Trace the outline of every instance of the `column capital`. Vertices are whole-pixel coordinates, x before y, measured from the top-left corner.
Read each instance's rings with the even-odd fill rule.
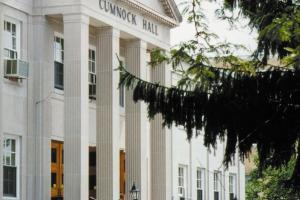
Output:
[[[147,42],[145,42],[145,41],[138,38],[134,39],[131,39],[126,41],[126,48],[138,48],[145,49],[146,51],[147,47]]]
[[[63,19],[64,23],[81,23],[89,25],[90,19],[88,18],[90,17],[84,14],[80,13],[81,14],[65,14],[63,15]]]
[[[117,29],[113,27],[109,26],[105,26],[101,27],[97,27],[96,29],[96,32],[97,36],[110,36],[119,37],[120,35],[120,30]]]

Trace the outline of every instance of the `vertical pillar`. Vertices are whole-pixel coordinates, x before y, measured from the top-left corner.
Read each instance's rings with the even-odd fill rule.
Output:
[[[3,153],[2,155],[3,143],[3,114],[4,116],[3,107],[3,79],[4,75],[3,54],[3,46],[2,41],[3,35],[2,37],[3,30],[2,30],[4,26],[3,25],[3,8],[1,3],[0,5],[0,46],[0,69],[0,159],[2,159]],[[3,162],[0,162],[0,199],[4,198],[3,197]]]
[[[141,192],[140,195],[141,195],[140,199],[145,200],[147,199],[148,192],[147,177],[148,172],[147,171],[147,142],[146,127],[147,117],[146,106],[143,102],[134,103],[132,99],[133,94],[132,91],[126,92],[126,117],[125,121],[126,131],[125,141],[126,159],[126,199],[130,199],[129,192],[134,181]],[[146,42],[139,40],[135,40],[133,41],[129,41],[126,47],[126,66],[128,71],[140,78],[145,79],[146,77],[146,63]]]
[[[120,196],[119,187],[119,141],[119,94],[118,90],[119,76],[119,72],[114,70],[119,66],[117,55],[119,52],[119,31],[111,27],[102,27],[97,30],[97,84],[96,88],[97,102],[97,149],[97,199],[106,200],[118,200]]]
[[[29,127],[27,135],[27,198],[32,200],[47,199],[51,198],[50,194],[51,184],[50,176],[51,166],[50,154],[51,146],[51,124],[52,117],[50,97],[53,87],[53,61],[53,36],[51,27],[45,17],[46,16],[36,16],[31,18],[32,26],[30,30],[32,34],[30,38],[30,48],[32,53],[30,66],[32,66],[28,80],[28,106],[29,114],[28,112]]]
[[[151,166],[151,195],[152,195],[151,199],[160,200],[171,199],[171,179],[171,161],[171,130],[167,128],[162,126],[162,115],[157,115],[151,122],[150,146]],[[171,73],[169,67],[166,63],[164,63],[151,69],[151,82],[159,83],[162,85],[169,86],[171,79],[170,75]]]
[[[89,126],[89,107],[88,84],[88,59],[89,37],[89,17],[84,15],[79,14],[77,15],[63,15],[64,25],[65,57],[64,64],[64,94],[65,98],[64,111],[65,132],[64,155],[64,200],[84,200],[88,199],[88,174],[89,176],[88,160],[89,152],[88,148]]]

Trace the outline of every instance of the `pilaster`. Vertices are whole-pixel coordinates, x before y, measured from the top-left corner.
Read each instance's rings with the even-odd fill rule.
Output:
[[[148,199],[148,183],[147,176],[148,172],[147,159],[147,135],[146,131],[147,116],[146,107],[145,103],[140,102],[134,103],[132,99],[133,91],[126,91],[126,105],[125,109],[126,117],[125,121],[126,131],[125,141],[126,159],[126,199],[131,199],[129,192],[134,181],[137,187],[141,190],[141,195],[140,199],[144,200]],[[139,40],[134,40],[132,41],[128,41],[125,54],[126,64],[127,70],[138,77],[146,79],[147,64],[146,61],[146,42]]]
[[[97,199],[106,200],[118,200],[120,197],[119,186],[120,188],[119,177],[119,165],[120,167],[119,154],[119,92],[118,88],[119,78],[119,72],[115,70],[119,65],[117,57],[119,53],[119,30],[109,27],[102,27],[97,30],[97,48],[96,52],[97,58],[97,83],[96,87],[97,103],[97,135],[96,139],[97,143]]]
[[[53,52],[52,48],[53,42],[53,37],[52,30],[45,16],[35,16],[30,19],[30,47],[32,54],[30,58],[30,75],[28,79],[28,122],[27,147],[27,199],[37,200],[42,199],[50,199],[51,179],[50,180],[51,164],[50,156],[51,144],[51,125],[52,117],[50,97],[53,87],[52,83],[53,75]]]
[[[3,54],[2,38],[3,29],[2,31],[3,23],[3,8],[1,3],[0,5],[0,28],[1,26],[0,33],[0,157],[2,160],[3,154],[2,150],[3,148],[3,117],[4,113],[2,112],[3,110],[3,81],[4,73],[3,75],[4,70]],[[1,180],[0,187],[0,199],[4,198],[3,197],[3,162],[0,162],[0,182]]]
[[[150,144],[151,166],[151,199],[160,200],[171,199],[171,184],[172,177],[171,162],[171,130],[167,128],[162,126],[162,116],[158,113],[151,122]],[[151,82],[159,83],[162,85],[169,86],[171,78],[170,75],[171,74],[169,66],[165,63],[164,63],[151,69]],[[174,179],[173,181],[178,181]]]
[[[64,200],[84,200],[88,199],[88,185],[89,170],[88,166],[89,146],[88,140],[89,134],[89,106],[88,83],[88,59],[89,37],[89,17],[84,15],[79,14],[77,15],[63,15],[64,25],[65,56],[64,65],[64,113],[65,131],[64,154]]]

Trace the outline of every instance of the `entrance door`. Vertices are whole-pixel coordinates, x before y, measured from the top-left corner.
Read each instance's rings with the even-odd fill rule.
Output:
[[[121,150],[120,153],[120,198],[121,200],[125,200],[125,187],[126,181],[125,176],[126,178],[125,167],[125,151]]]
[[[52,141],[51,146],[51,196],[52,200],[61,199],[63,198],[64,189],[63,176],[64,165],[63,150],[63,143],[61,142],[56,141]]]

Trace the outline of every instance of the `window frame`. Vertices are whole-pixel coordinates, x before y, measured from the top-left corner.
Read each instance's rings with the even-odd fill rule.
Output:
[[[97,50],[96,46],[92,45],[89,46],[88,55],[88,77],[89,93],[89,98],[95,100],[96,98],[96,94],[97,72],[97,63],[96,52],[97,54],[96,48]],[[92,96],[94,94],[90,94],[90,85],[93,85],[94,85],[95,89],[95,96],[93,99]],[[90,59],[90,51],[94,51],[95,55],[95,56],[94,60]],[[94,63],[95,67],[95,69],[93,73],[90,69],[90,63]],[[90,82],[90,75],[94,76],[95,80],[95,83],[93,84]]]
[[[222,178],[222,172],[220,171],[215,170],[213,174],[213,184],[214,200],[215,198],[215,192],[218,192],[218,200],[221,200],[222,197],[221,196],[222,179],[221,176]]]
[[[3,139],[2,147],[3,151],[2,159],[3,169],[4,170],[4,166],[8,166],[3,163],[4,156],[6,151],[4,148],[4,142],[9,139],[11,140],[15,140],[15,158],[16,176],[16,197],[6,196],[5,195],[3,190],[3,199],[6,200],[16,200],[20,198],[20,165],[21,153],[20,149],[21,149],[20,141],[20,137],[12,135],[6,134],[4,134]],[[4,187],[4,178],[2,181],[3,185],[2,187]],[[4,173],[4,171],[2,172]]]
[[[178,179],[177,184],[178,182],[178,188],[177,192],[180,199],[185,199],[187,194],[187,174],[186,176],[187,171],[186,166],[182,165],[179,165],[177,169],[178,169],[178,173],[177,175]],[[180,169],[182,169],[182,174],[180,174]],[[182,183],[182,185],[180,185],[180,184],[180,179]],[[180,193],[180,189],[182,189],[182,193]]]
[[[3,52],[2,56],[3,54],[4,59],[11,59],[13,60],[20,59],[21,55],[20,56],[21,48],[21,22],[18,20],[8,16],[4,16],[3,23],[2,32],[3,30],[3,34],[2,38],[3,46],[2,45]],[[15,49],[6,47],[5,46],[6,43],[4,42],[6,34],[5,32],[9,33],[11,38],[10,38],[12,42],[12,38],[15,38],[16,42],[16,47]],[[13,23],[15,26],[15,35],[14,37],[12,33],[5,30],[6,24],[6,22],[11,24],[11,27]],[[15,58],[7,57],[4,52],[5,49],[9,51],[13,51],[16,53],[16,57]]]
[[[62,34],[58,32],[54,32],[53,41],[53,58],[54,70],[54,87],[55,91],[58,91],[58,93],[63,94],[64,92],[64,59],[65,43],[63,34]],[[62,71],[63,76],[62,78],[63,80],[62,87],[58,86],[56,86],[56,71],[55,66],[56,62],[62,65],[62,67],[63,73]],[[60,54],[62,61],[57,60],[56,55],[56,38],[59,38],[60,40],[61,41],[63,41],[62,50],[60,50]],[[60,41],[60,45],[61,43]]]
[[[237,198],[237,175],[234,173],[229,173],[229,200],[230,198],[230,194],[233,194],[234,199],[236,196]]]
[[[206,185],[205,183],[206,179],[206,175],[205,171],[206,172],[205,168],[202,168],[198,167],[196,171],[196,188],[197,200],[198,200],[198,190],[202,190],[202,199],[206,199],[204,198],[205,196],[205,191],[206,193],[205,189]],[[198,176],[200,173],[200,177]]]

